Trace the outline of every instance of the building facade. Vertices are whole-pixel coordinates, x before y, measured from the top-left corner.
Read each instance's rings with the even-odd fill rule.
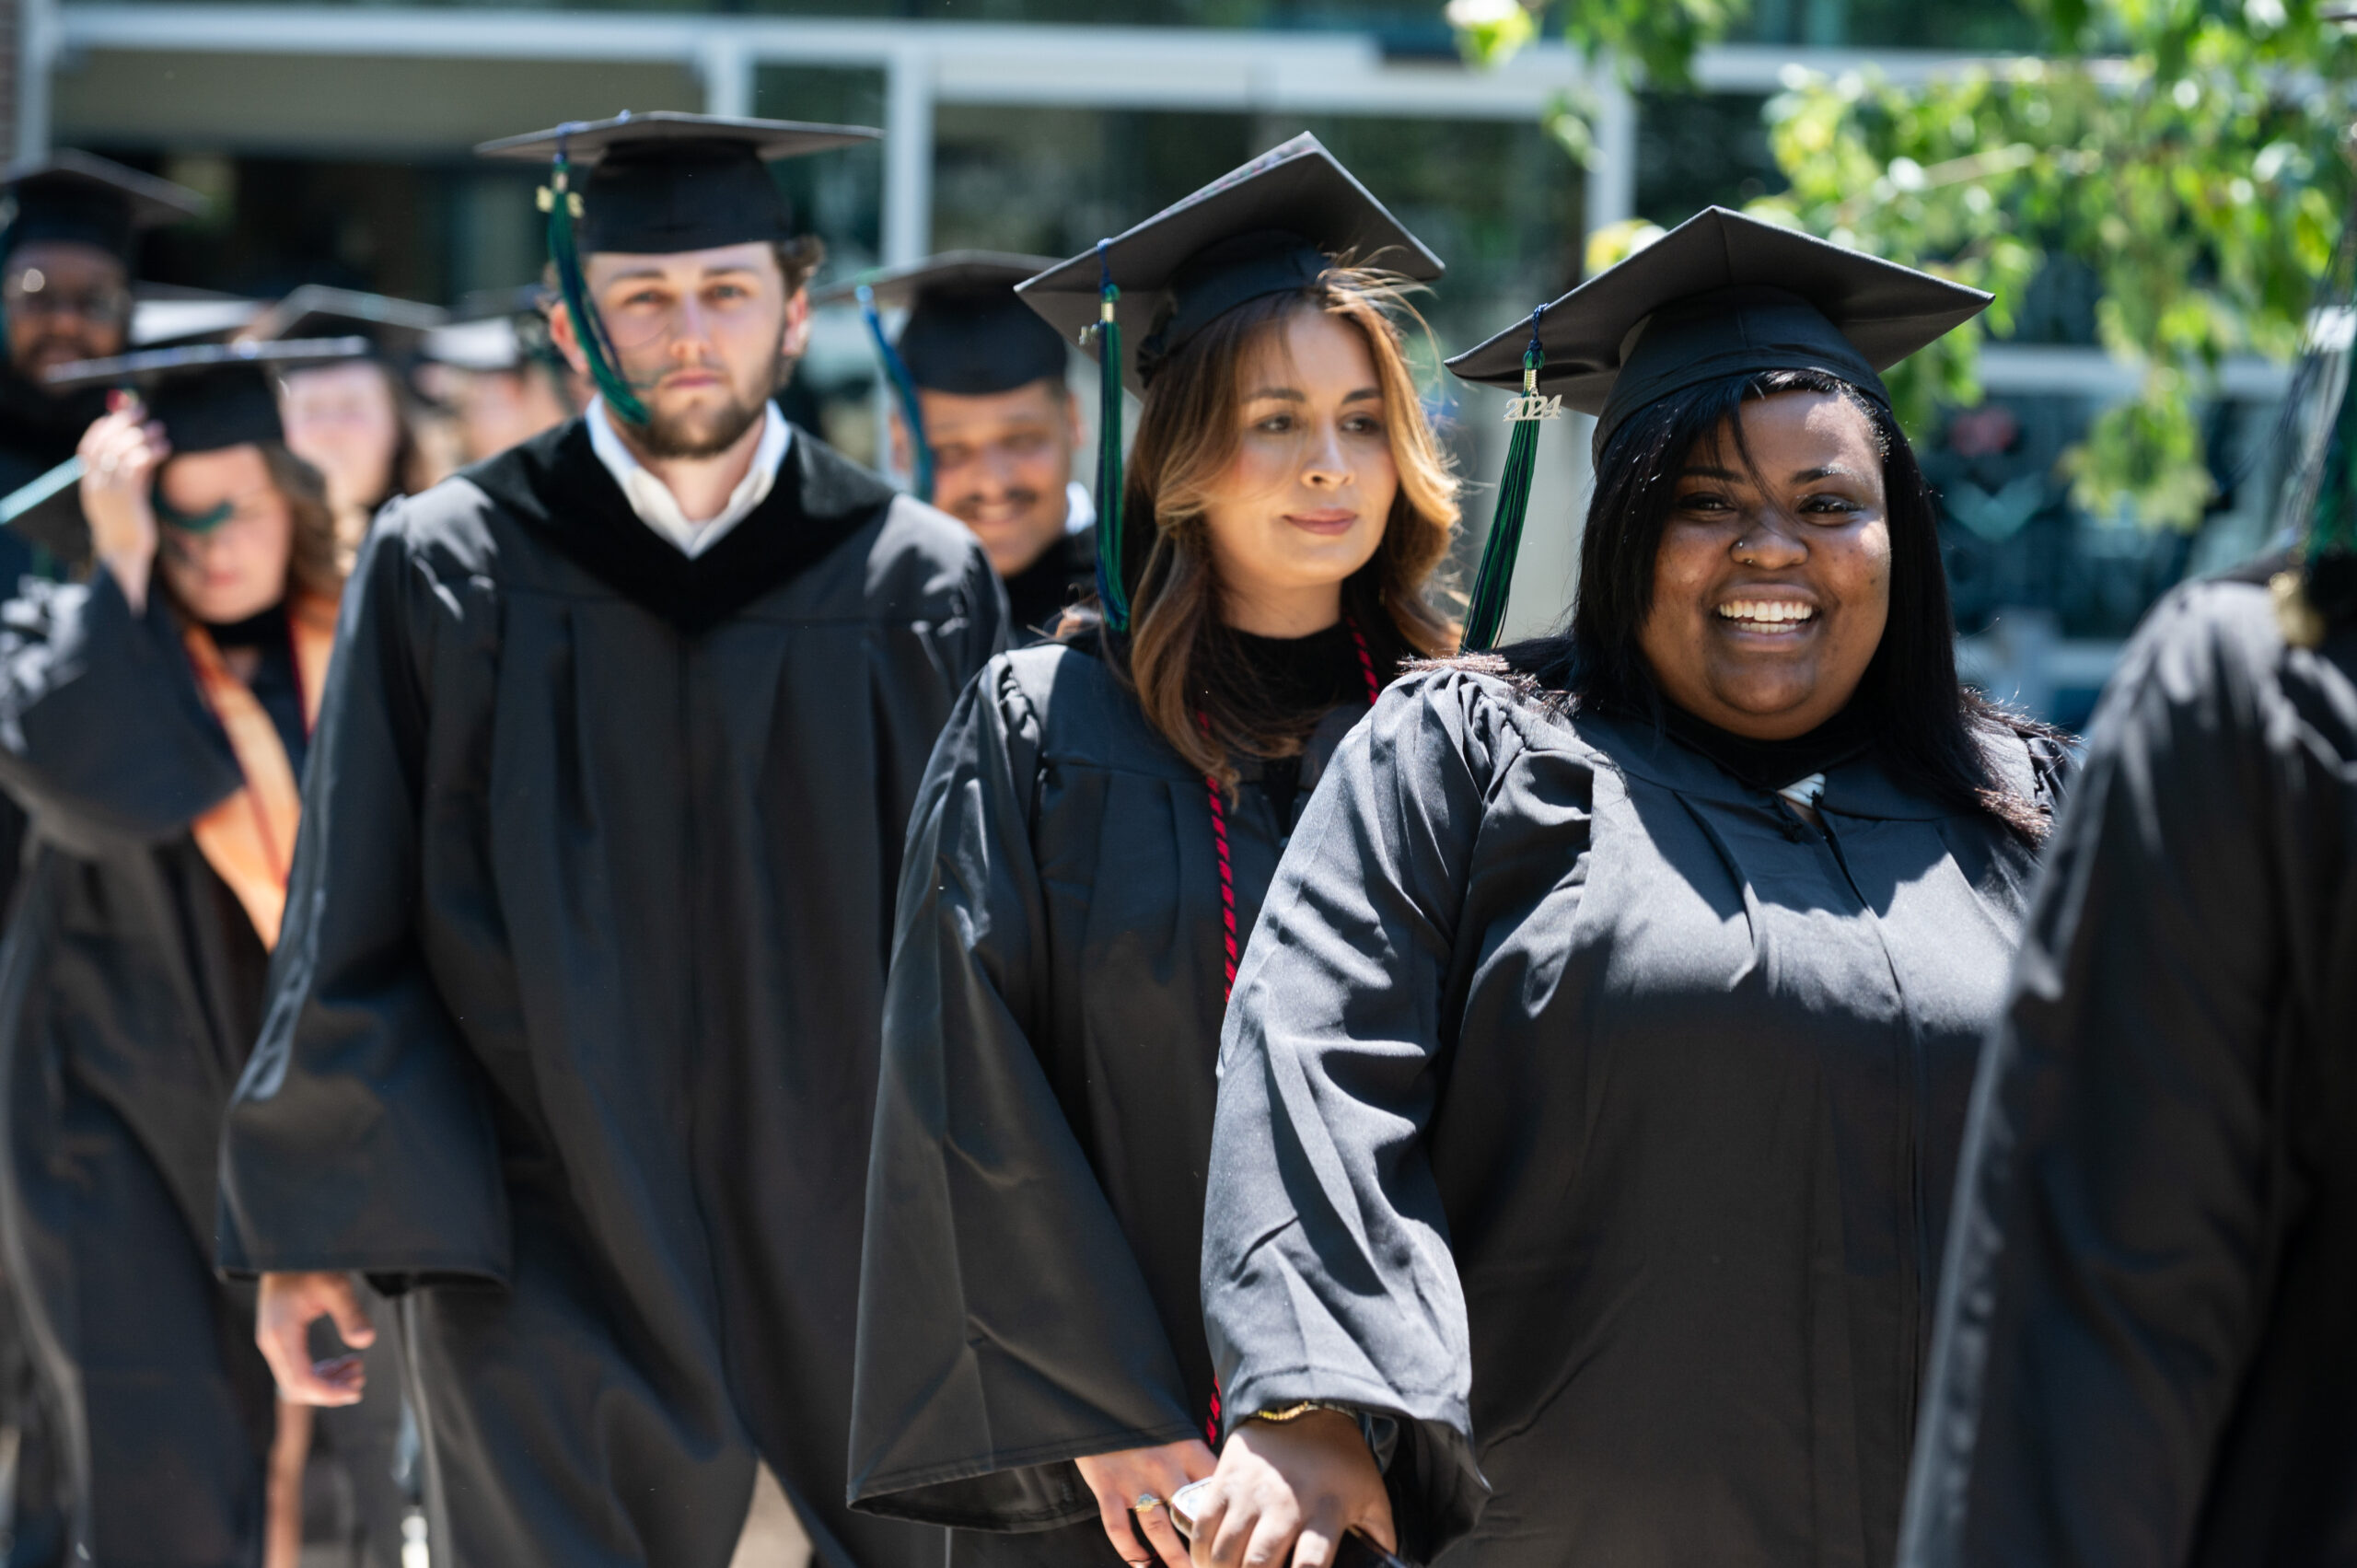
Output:
[[[1576,282],[1585,231],[1635,215],[1670,225],[1712,201],[1734,203],[1777,188],[1759,111],[1788,66],[1916,76],[2027,41],[2014,0],[1756,0],[1745,33],[1700,59],[1700,97],[1636,94],[1557,44],[1532,48],[1495,73],[1472,72],[1457,61],[1436,0],[569,0],[529,7],[331,0],[240,6],[197,0],[0,0],[15,12],[12,125],[20,149],[73,145],[158,170],[215,198],[208,223],[157,238],[145,270],[158,282],[258,294],[319,281],[443,302],[536,276],[541,239],[530,171],[478,165],[467,151],[476,140],[621,110],[684,109],[882,125],[883,145],[783,168],[806,222],[829,241],[831,276],[955,245],[1072,254],[1296,131],[1313,129],[1451,263],[1424,306],[1440,353],[1484,337]],[[2279,374],[2238,366],[2214,422],[2224,502],[2200,534],[2165,537],[2073,511],[2053,461],[2122,380],[2094,343],[2092,310],[2061,272],[2021,338],[1989,354],[1991,408],[1914,436],[1948,501],[1948,552],[1970,667],[1994,690],[2069,723],[2082,717],[2122,634],[2165,584],[2261,539],[2263,436]],[[1559,621],[1568,603],[1585,486],[1585,431],[1570,420],[1550,432],[1515,594],[1515,630]],[[872,454],[877,405],[860,330],[850,317],[824,323],[803,374],[840,443]],[[1503,459],[1504,396],[1434,379],[1433,395],[1469,477],[1486,482]],[[1542,129],[1549,106],[1568,98],[1590,105],[1598,153],[1583,169]],[[1487,523],[1487,483],[1470,496],[1469,537]]]

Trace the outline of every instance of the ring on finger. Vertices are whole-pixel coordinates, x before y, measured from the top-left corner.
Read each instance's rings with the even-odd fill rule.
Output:
[[[1132,1510],[1141,1515],[1164,1505],[1163,1499],[1149,1492],[1140,1493],[1132,1505]]]

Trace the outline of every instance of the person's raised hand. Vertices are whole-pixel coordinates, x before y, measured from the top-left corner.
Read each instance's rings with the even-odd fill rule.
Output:
[[[1247,1421],[1230,1434],[1211,1482],[1194,1497],[1193,1565],[1200,1568],[1329,1568],[1343,1533],[1355,1527],[1387,1550],[1395,1549],[1396,1536],[1384,1480],[1356,1421],[1338,1411],[1315,1410],[1283,1423]]]
[[[1167,1501],[1180,1486],[1214,1473],[1215,1460],[1209,1446],[1202,1441],[1190,1441],[1080,1458],[1074,1462],[1097,1501],[1102,1526],[1117,1554],[1135,1566],[1154,1560],[1139,1556],[1139,1534],[1166,1568],[1189,1568],[1188,1547],[1170,1522]],[[1154,1505],[1138,1509],[1139,1499],[1151,1496]],[[1135,1508],[1138,1527],[1132,1531],[1130,1516]]]
[[[323,1406],[348,1406],[360,1401],[366,1379],[361,1357],[353,1353],[315,1364],[310,1354],[308,1337],[311,1325],[322,1317],[330,1318],[346,1345],[359,1351],[374,1342],[375,1331],[360,1303],[350,1275],[338,1272],[264,1273],[261,1279],[255,1336],[283,1398],[292,1403]]]
[[[137,397],[119,395],[110,400],[110,411],[91,425],[76,447],[85,469],[78,486],[83,511],[90,529],[94,557],[109,570],[134,612],[144,610],[158,536],[151,493],[157,472],[171,451],[161,424],[150,420]]]

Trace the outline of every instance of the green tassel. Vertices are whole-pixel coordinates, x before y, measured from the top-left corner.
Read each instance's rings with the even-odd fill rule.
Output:
[[[1132,617],[1123,577],[1123,395],[1121,339],[1116,311],[1120,290],[1111,282],[1104,240],[1097,247],[1100,268],[1100,319],[1094,330],[1097,340],[1099,377],[1099,437],[1097,490],[1097,522],[1096,542],[1097,592],[1106,624],[1112,632],[1127,632]]]
[[[934,501],[935,477],[933,454],[923,430],[921,405],[911,374],[885,334],[870,285],[862,284],[855,294],[888,382],[899,405],[911,445],[912,461],[911,494],[929,504]]]
[[[589,299],[580,261],[575,225],[582,199],[569,189],[569,163],[561,134],[551,184],[540,192],[541,203],[549,213],[548,243],[563,302],[573,322],[592,377],[609,406],[619,417],[642,426],[651,422],[647,409],[621,374],[601,319]]]
[[[1542,422],[1560,417],[1560,399],[1541,399],[1537,389],[1537,376],[1545,360],[1538,337],[1538,312],[1533,312],[1531,342],[1524,358],[1524,391],[1508,410],[1507,418],[1515,424],[1499,487],[1492,520],[1471,593],[1460,648],[1462,652],[1486,652],[1494,647],[1504,620],[1537,462],[1538,429]]]

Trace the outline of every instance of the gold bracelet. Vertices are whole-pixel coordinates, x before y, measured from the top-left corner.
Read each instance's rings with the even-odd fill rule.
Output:
[[[1316,1411],[1330,1411],[1358,1420],[1360,1412],[1353,1408],[1325,1400],[1305,1400],[1282,1408],[1256,1411],[1246,1419],[1252,1421],[1278,1423],[1289,1423]]]

